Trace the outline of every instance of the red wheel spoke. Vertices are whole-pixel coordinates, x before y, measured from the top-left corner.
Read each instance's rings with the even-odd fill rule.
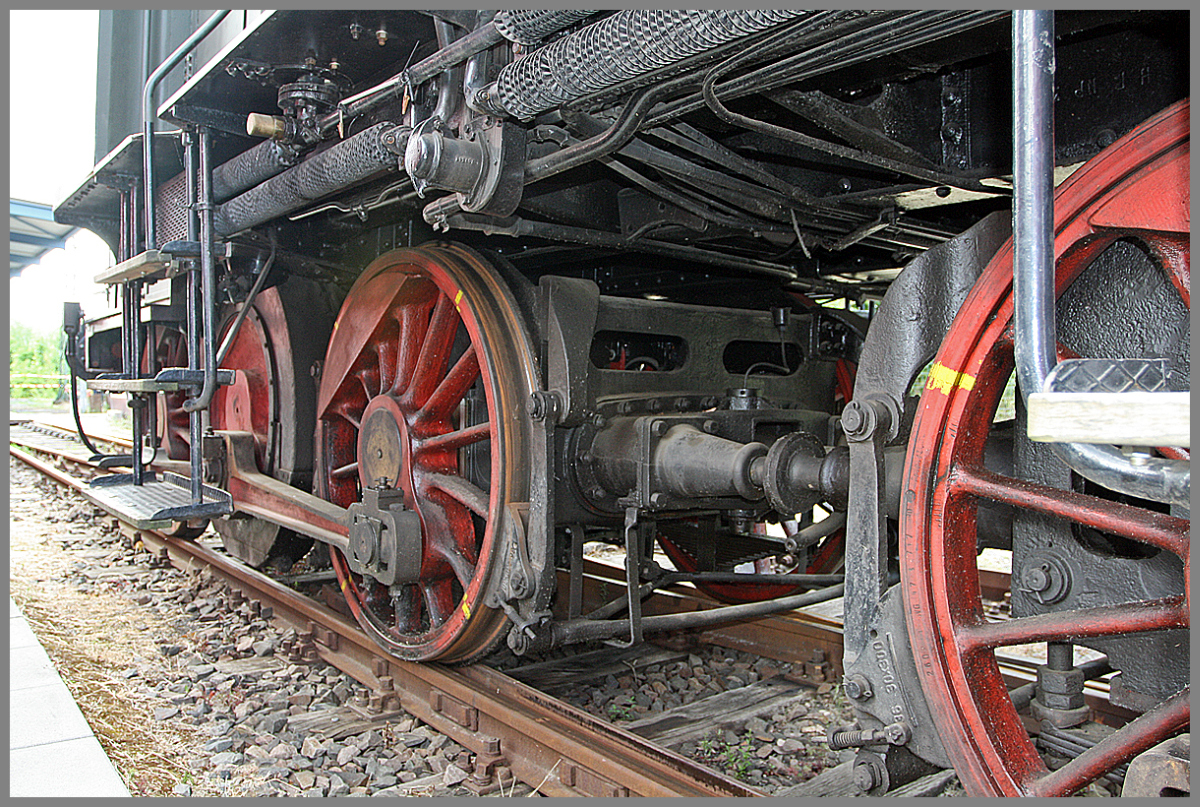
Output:
[[[340,405],[333,409],[334,413],[340,416],[351,424],[357,430],[361,430],[361,422],[358,414],[348,406]]]
[[[353,462],[335,469],[330,472],[331,477],[338,479],[356,477],[358,473],[358,462]]]
[[[482,518],[487,518],[489,511],[489,497],[488,493],[461,477],[443,474],[429,474],[424,478],[429,487],[442,491],[458,502],[464,505],[474,513]]]
[[[381,340],[376,343],[376,350],[379,358],[378,373],[379,386],[378,390],[380,394],[386,393],[394,384],[396,379],[398,346],[394,339],[389,338]]]
[[[463,556],[461,548],[455,545],[447,545],[445,541],[435,539],[432,543],[433,548],[450,566],[459,582],[464,588],[468,587],[475,574],[476,568],[473,563]]]
[[[1061,490],[1022,480],[1008,478],[984,469],[957,466],[950,482],[953,490],[1061,518],[1145,543],[1186,558],[1190,542],[1190,523],[1186,520],[1070,491]]]
[[[419,628],[420,616],[420,609],[416,597],[414,587],[410,585],[404,585],[399,596],[393,597],[392,604],[394,612],[394,624],[396,629],[402,633],[406,633]]]
[[[961,625],[957,634],[959,648],[965,653],[1041,641],[1076,641],[1083,638],[1126,634],[1174,628],[1187,628],[1191,621],[1184,597],[1171,597],[1164,599],[1048,613],[1002,621]]]
[[[447,418],[457,406],[480,375],[479,362],[473,344],[460,358],[433,392],[417,415],[417,419],[426,422],[435,422]]]
[[[450,299],[444,294],[438,297],[405,398],[412,409],[420,408],[444,376],[454,341],[461,321],[458,313]]]
[[[430,618],[431,627],[435,628],[445,623],[454,611],[455,603],[450,579],[443,579],[426,580],[421,586],[425,604]]]
[[[416,452],[453,451],[490,438],[492,433],[491,424],[486,422],[469,427],[453,431],[426,439],[416,446]]]
[[[405,391],[415,371],[421,346],[424,342],[429,320],[430,306],[414,304],[405,306],[401,309],[398,319],[400,328],[396,375],[389,393],[398,396]]]
[[[381,387],[379,370],[378,365],[374,364],[360,370],[356,374],[368,400],[379,394]]]
[[[1184,728],[1190,724],[1189,689],[1184,689],[1107,737],[1062,767],[1030,784],[1027,795],[1040,796],[1058,796],[1070,794]]]

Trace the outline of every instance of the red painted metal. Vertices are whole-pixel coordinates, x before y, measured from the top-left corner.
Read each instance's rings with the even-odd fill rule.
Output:
[[[247,432],[254,436],[255,451],[259,469],[268,474],[272,471],[272,426],[279,418],[270,334],[287,334],[282,319],[282,310],[274,289],[265,289],[243,321],[221,366],[235,370],[234,384],[217,388],[211,406],[211,421],[214,429]],[[220,331],[218,345],[233,323],[232,311]],[[268,323],[261,311],[266,311],[268,316],[276,309],[280,322]]]
[[[385,484],[403,491],[405,506],[419,513],[422,530],[422,559],[419,580],[391,589],[351,573],[347,561],[333,549],[334,567],[351,608],[366,631],[391,651],[409,660],[463,660],[491,647],[507,626],[505,614],[483,603],[502,556],[498,523],[510,504],[528,502],[528,465],[523,411],[532,387],[532,353],[524,324],[508,291],[483,259],[461,247],[443,246],[392,251],[376,260],[362,274],[343,303],[326,357],[318,399],[317,486],[319,495],[344,508],[359,500],[361,489]],[[481,391],[485,411],[470,414],[463,403],[472,387]],[[483,471],[461,465],[465,450],[481,448]]]
[[[1028,736],[1008,696],[991,648],[1007,644],[1082,635],[1111,635],[1170,626],[1188,627],[1188,592],[1173,600],[1093,609],[1016,620],[1008,626],[985,625],[976,560],[976,505],[978,496],[1034,508],[1083,523],[1114,530],[1182,555],[1187,575],[1188,525],[1149,513],[1133,515],[1119,505],[981,472],[984,446],[1004,385],[1012,370],[1012,242],[998,252],[973,289],[943,343],[937,362],[973,382],[924,393],[909,444],[901,506],[901,564],[908,631],[921,681],[943,743],[967,791],[975,795],[1065,795],[1101,773],[1141,743],[1125,733],[1112,742],[1120,751],[1097,754],[1074,775],[1049,774]],[[1070,177],[1056,193],[1055,208],[1056,287],[1060,295],[1104,248],[1121,238],[1135,238],[1148,246],[1185,302],[1190,303],[1188,182],[1189,102],[1182,101],[1138,127]],[[1181,706],[1174,705],[1170,725],[1177,725]]]
[[[189,456],[190,434],[189,416],[182,406],[188,395],[187,391],[156,395],[157,427],[161,450],[169,460],[187,460]],[[167,367],[188,367],[186,338],[180,331],[170,326],[154,325],[152,341],[155,353],[155,366],[160,369]],[[147,373],[151,369],[147,361],[142,367]],[[148,339],[147,351],[151,343]]]
[[[982,468],[974,468],[958,465],[948,482],[950,489],[1076,522],[1105,532],[1123,536],[1166,550],[1183,557],[1190,546],[1190,524],[1188,520],[1095,497],[1049,487],[1028,481],[1004,477]]]

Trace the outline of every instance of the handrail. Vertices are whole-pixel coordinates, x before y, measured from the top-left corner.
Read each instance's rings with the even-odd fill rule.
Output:
[[[229,10],[216,11],[200,28],[195,31],[162,63],[148,76],[143,89],[142,102],[143,126],[143,189],[145,200],[144,209],[146,221],[145,234],[145,249],[151,249],[156,246],[155,220],[155,185],[153,179],[153,139],[155,114],[152,110],[153,94],[161,80],[202,40],[229,14]]]

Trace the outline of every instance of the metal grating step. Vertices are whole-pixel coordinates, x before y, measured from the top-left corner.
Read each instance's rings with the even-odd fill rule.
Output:
[[[75,436],[47,428],[25,424],[10,424],[9,442],[14,444],[58,454],[66,455],[81,461],[87,461],[93,456]]]
[[[134,486],[132,474],[122,474],[99,478],[92,481],[88,496],[99,506],[138,529],[157,529],[167,527],[173,522],[227,515],[233,512],[231,495],[227,492],[205,484],[202,489],[204,501],[198,504],[192,502],[189,478],[177,474],[166,472],[159,474],[147,472],[144,485]]]

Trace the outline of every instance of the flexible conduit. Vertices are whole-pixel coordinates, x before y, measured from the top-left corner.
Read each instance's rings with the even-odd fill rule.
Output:
[[[530,119],[539,113],[707,51],[811,13],[803,10],[624,10],[553,43],[503,68],[496,83],[499,103],[504,110],[521,119]]]

